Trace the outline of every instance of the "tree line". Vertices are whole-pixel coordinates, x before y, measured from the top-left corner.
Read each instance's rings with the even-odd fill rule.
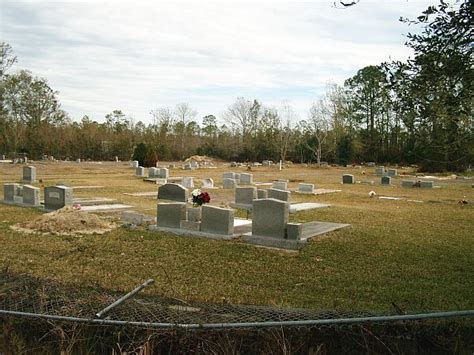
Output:
[[[61,109],[57,92],[50,87],[45,79],[25,70],[10,73],[17,60],[10,45],[4,42],[0,43],[0,153],[25,152],[32,158],[38,158],[44,154],[73,159],[77,158],[97,160],[129,159],[138,145],[143,142],[150,155],[161,160],[177,160],[196,154],[237,161],[286,160],[297,162],[316,162],[325,161],[343,164],[366,161],[385,163],[418,164],[425,171],[457,171],[466,169],[474,161],[473,110],[473,2],[465,1],[453,8],[442,0],[439,5],[429,7],[416,20],[400,19],[409,24],[422,25],[420,33],[408,34],[406,45],[413,50],[414,56],[404,62],[389,62],[362,68],[342,85],[328,85],[325,95],[312,104],[305,119],[299,120],[292,106],[270,107],[255,99],[238,98],[230,104],[220,121],[212,114],[203,116],[199,125],[196,112],[188,103],[181,103],[172,108],[162,106],[151,111],[152,123],[147,124],[129,117],[120,110],[113,110],[101,124],[86,115],[80,120],[73,120]]]

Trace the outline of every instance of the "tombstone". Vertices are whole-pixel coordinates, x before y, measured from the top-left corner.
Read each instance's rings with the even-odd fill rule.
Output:
[[[354,184],[355,182],[354,176],[350,174],[345,174],[342,176],[343,184]]]
[[[432,181],[421,181],[419,185],[420,188],[433,188],[434,186],[434,182]]]
[[[145,169],[143,167],[139,166],[140,167],[137,167],[135,171],[135,175],[138,177],[144,177],[145,175]]]
[[[132,161],[131,164],[132,168],[138,168],[139,166],[139,162],[136,160]]]
[[[26,165],[28,162],[28,158],[26,157],[25,156],[23,161]]]
[[[252,235],[273,238],[285,238],[286,234],[286,224],[288,223],[289,215],[289,204],[290,203],[270,198],[268,199],[258,199],[253,201],[252,224]]]
[[[329,166],[328,162],[322,161],[324,162],[320,162],[320,167],[327,168]]]
[[[387,174],[388,172],[388,176],[397,176],[398,174],[397,169],[388,169]]]
[[[401,183],[401,187],[414,187],[415,183],[415,181],[411,180],[402,180]]]
[[[181,202],[187,202],[188,198],[188,190],[183,186],[179,184],[169,183],[168,183],[159,187],[158,192],[158,199],[164,199],[176,201]]]
[[[249,173],[240,173],[240,180],[239,178],[240,184],[246,184],[248,185],[253,183],[253,175]]]
[[[284,181],[275,181],[277,182],[273,182],[272,187],[274,189],[283,190],[287,190],[288,188],[288,183]]]
[[[169,169],[167,168],[160,168],[158,173],[160,178],[163,178],[168,179],[169,177]]]
[[[81,159],[79,157],[77,160],[76,158],[76,163],[81,163]]]
[[[240,173],[236,173],[235,172],[234,177],[237,183],[241,182],[240,181]]]
[[[390,185],[391,183],[391,177],[389,176],[382,176],[381,179],[381,184],[384,185]]]
[[[40,188],[35,187],[30,185],[24,185],[23,188],[23,203],[29,205],[35,206],[39,206],[40,204]]]
[[[307,193],[314,193],[314,184],[299,183],[298,188],[298,192]]]
[[[181,183],[185,188],[194,188],[194,178],[192,177],[183,177]]]
[[[286,238],[290,240],[300,240],[302,235],[303,224],[301,223],[287,223],[286,226]]]
[[[155,167],[150,167],[148,170],[148,177],[151,178],[160,177],[159,173],[159,169]]]
[[[10,202],[15,202],[15,197],[18,196],[18,191],[20,184],[14,183],[6,183],[8,184],[4,184],[4,200]]]
[[[259,199],[268,198],[268,191],[265,189],[257,189],[257,198]]]
[[[208,178],[206,179],[202,179],[202,182],[201,187],[204,188],[213,188],[214,186],[214,182],[212,178]]]
[[[118,156],[115,156],[115,162],[119,162],[119,160]]]
[[[378,166],[380,167],[376,167],[375,170],[375,174],[378,176],[384,175],[385,174],[385,170],[384,166]]]
[[[257,195],[257,188],[255,187],[236,187],[235,192],[235,203],[237,204],[252,205],[254,199],[256,199]]]
[[[44,198],[45,208],[49,210],[56,210],[72,204],[73,202],[73,190],[71,187],[63,186],[49,186],[44,189]]]
[[[231,179],[236,179],[235,175],[237,175],[233,172],[227,172],[223,174],[222,177],[224,179],[228,178]]]
[[[180,228],[181,224],[181,221],[186,219],[186,203],[159,203],[157,206],[157,226],[167,227],[172,228]]]
[[[267,166],[271,165],[270,161],[268,160],[263,160],[262,163],[263,166]]]
[[[0,157],[1,159],[0,160],[6,160],[6,156],[2,154]]]
[[[27,182],[32,183],[36,181],[36,167],[32,166],[24,166],[23,169],[23,176],[22,180],[25,182]]]
[[[375,162],[368,162],[367,165],[369,167],[375,167]]]
[[[236,180],[234,179],[228,178],[224,178],[223,181],[223,189],[234,189],[237,185]]]
[[[281,190],[272,188],[267,190],[268,192],[268,198],[275,199],[287,202],[290,202],[291,191]]]
[[[207,206],[202,206],[201,231],[207,233],[225,235],[232,235],[234,232],[234,211],[230,209],[211,206],[205,205]]]

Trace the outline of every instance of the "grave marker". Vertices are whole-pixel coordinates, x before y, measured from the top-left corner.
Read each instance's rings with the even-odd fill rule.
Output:
[[[289,202],[290,200],[291,192],[289,191],[281,190],[272,188],[267,190],[268,192],[268,198],[271,198],[283,201],[285,202]]]
[[[167,227],[172,228],[181,228],[181,220],[186,220],[186,203],[159,203],[157,206],[157,226]]]
[[[23,203],[29,205],[35,206],[39,206],[40,204],[40,188],[35,187],[30,185],[24,185],[23,188]]]
[[[307,193],[314,193],[314,184],[299,183],[298,188],[298,192]]]
[[[248,185],[253,183],[253,175],[249,173],[240,173],[240,178],[239,180],[240,184]]]
[[[254,199],[256,199],[257,195],[257,188],[255,187],[237,187],[235,190],[235,203],[237,204],[252,205]]]
[[[354,176],[350,174],[345,174],[342,176],[342,180],[343,184],[354,184],[355,182]]]
[[[188,190],[183,186],[179,184],[169,183],[168,183],[159,187],[158,192],[158,199],[164,199],[182,202],[187,202],[188,198]]]
[[[286,234],[286,224],[288,223],[289,213],[289,203],[274,199],[268,198],[270,199],[258,199],[253,201],[252,224],[252,236],[259,236],[273,238],[285,238]]]
[[[23,169],[23,176],[22,180],[25,182],[27,182],[32,183],[36,181],[36,167],[32,166],[24,166]]]
[[[222,208],[213,206],[202,206],[202,210],[201,231],[213,234],[230,235],[234,234],[234,211],[231,209]]]
[[[45,197],[44,195],[45,203],[45,208],[49,210],[56,210],[64,207],[73,204],[73,190],[71,187],[63,186],[49,186],[44,189]]]

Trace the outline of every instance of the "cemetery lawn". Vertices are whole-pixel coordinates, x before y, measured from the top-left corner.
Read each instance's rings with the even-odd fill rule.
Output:
[[[445,185],[437,189],[408,189],[400,187],[400,181],[408,177],[392,178],[393,187],[379,186],[380,178],[373,175],[373,168],[365,168],[367,175],[355,168],[310,168],[294,165],[279,172],[275,166],[253,168],[254,181],[270,181],[276,179],[290,179],[290,188],[296,188],[298,182],[315,183],[318,188],[341,189],[339,193],[316,196],[292,195],[292,202],[318,202],[331,204],[331,208],[300,212],[290,216],[290,221],[304,222],[314,220],[352,224],[352,226],[312,240],[300,252],[289,252],[247,245],[239,241],[220,241],[169,235],[140,229],[132,230],[121,228],[103,235],[75,236],[50,236],[21,234],[10,229],[10,225],[37,217],[42,213],[37,209],[0,205],[0,267],[16,273],[23,273],[74,285],[103,288],[127,292],[149,278],[155,278],[155,284],[146,289],[145,293],[188,300],[309,308],[323,310],[393,312],[396,306],[407,312],[474,309],[474,190],[471,186],[472,180],[435,180],[435,185]],[[156,199],[123,195],[132,192],[156,191],[157,186],[137,179],[126,163],[90,163],[36,162],[37,174],[47,186],[60,182],[77,185],[102,185],[104,188],[76,190],[74,197],[107,197],[136,206],[136,210],[155,216]],[[170,171],[171,176],[213,177],[216,186],[222,185],[221,173],[229,171],[245,172],[243,168],[230,168],[226,165],[215,169],[203,169],[187,172],[176,169]],[[0,183],[15,182],[21,177],[21,166],[0,163]],[[209,190],[212,205],[231,202],[234,194],[229,190]],[[375,180],[374,186],[363,184],[341,185],[341,175],[345,173],[355,174],[356,180]],[[403,197],[400,201],[377,199],[380,195]],[[377,198],[369,198],[368,194],[373,189],[377,194]],[[463,206],[457,203],[463,197],[469,202]]]

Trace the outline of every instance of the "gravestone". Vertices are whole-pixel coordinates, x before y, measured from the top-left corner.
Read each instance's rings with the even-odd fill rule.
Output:
[[[202,179],[202,183],[201,187],[204,188],[213,188],[214,186],[214,182],[212,178],[208,178],[206,179]]]
[[[49,210],[56,210],[64,207],[73,204],[73,190],[71,187],[61,186],[49,186],[44,189],[44,194],[45,208]]]
[[[248,185],[253,183],[253,175],[249,173],[240,173],[240,178],[239,180],[240,184]]]
[[[180,228],[182,220],[186,220],[186,203],[159,203],[157,206],[157,226],[167,227],[172,228]]]
[[[378,166],[380,167],[376,167],[375,170],[375,174],[379,176],[383,175],[385,174],[385,170],[384,166]]]
[[[252,224],[252,235],[273,238],[285,238],[286,234],[286,224],[288,223],[289,215],[289,203],[274,199],[268,198],[270,199],[258,199],[253,201]]]
[[[291,201],[290,200],[291,192],[289,191],[281,190],[272,188],[267,190],[268,192],[268,198],[276,199],[279,200],[287,202]]]
[[[375,166],[375,162],[368,162],[367,165],[369,167],[374,167]]]
[[[235,174],[234,172],[227,172],[223,174],[222,177],[224,179],[228,178],[231,179],[236,179]]]
[[[235,203],[237,204],[252,205],[254,199],[256,199],[257,195],[257,188],[255,187],[236,187],[235,192]]]
[[[235,188],[237,184],[235,179],[229,178],[224,178],[223,181],[223,189],[233,189]]]
[[[223,208],[212,206],[202,206],[201,232],[224,235],[232,235],[234,232],[234,211],[231,209]]]
[[[169,183],[168,183],[159,187],[158,192],[158,199],[164,199],[176,201],[181,202],[187,202],[188,198],[188,190],[183,186],[179,184]]]
[[[239,183],[240,179],[240,173],[236,173],[235,172],[234,177],[237,183]]]
[[[388,169],[387,173],[389,177],[390,176],[397,176],[398,174],[398,173],[397,169]]]
[[[268,191],[265,189],[258,189],[257,192],[257,198],[259,199],[268,198]]]
[[[307,193],[314,193],[314,184],[299,183],[298,188],[298,192]]]
[[[414,187],[415,183],[415,181],[411,180],[402,180],[401,183],[401,187]]]
[[[192,177],[183,177],[181,183],[181,185],[185,187],[186,188],[194,188],[194,178]]]
[[[79,157],[77,160],[76,158],[76,163],[81,163],[81,159]]]
[[[135,175],[138,177],[144,177],[145,175],[145,169],[142,167],[140,166],[136,168]]]
[[[287,190],[288,188],[288,183],[283,181],[275,181],[277,182],[273,182],[272,187],[274,189],[283,190]]]
[[[342,180],[343,184],[354,184],[355,182],[354,176],[350,174],[345,174],[342,176]]]
[[[421,181],[419,187],[422,188],[433,188],[434,186],[434,182],[432,181]]]
[[[155,167],[150,167],[148,170],[148,176],[149,178],[162,177],[159,174],[159,169]]]
[[[6,156],[5,155],[1,155],[0,157],[1,159],[0,160],[6,160]]]
[[[136,160],[132,161],[131,164],[132,168],[138,168],[139,166],[139,162]]]
[[[15,202],[15,197],[18,196],[18,190],[20,186],[20,184],[14,183],[6,183],[8,184],[4,184],[4,200],[10,202]]]
[[[169,177],[169,169],[165,168],[160,168],[159,171],[159,176],[157,177],[162,178],[168,179]]]
[[[39,206],[40,204],[40,188],[35,187],[30,185],[24,185],[23,188],[23,203],[28,205]]]
[[[384,185],[390,185],[391,183],[391,177],[389,176],[382,176],[381,179],[381,184]]]
[[[302,223],[287,223],[286,226],[286,238],[290,240],[300,240],[302,235],[303,225]]]
[[[32,183],[36,181],[36,167],[32,166],[24,166],[23,169],[23,176],[22,180],[25,182],[27,182]]]

